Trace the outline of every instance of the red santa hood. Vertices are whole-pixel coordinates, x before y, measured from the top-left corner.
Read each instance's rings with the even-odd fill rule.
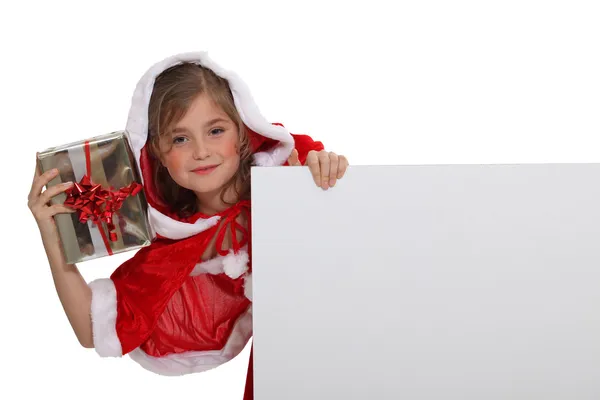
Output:
[[[201,217],[193,223],[182,221],[160,200],[152,175],[151,161],[146,148],[148,133],[148,108],[156,77],[165,70],[175,65],[187,62],[193,62],[211,70],[217,75],[228,81],[238,113],[246,127],[249,135],[255,166],[279,166],[285,164],[294,147],[294,138],[283,125],[270,123],[263,117],[246,84],[237,74],[218,65],[209,57],[207,52],[189,52],[168,57],[150,67],[138,82],[134,92],[126,126],[136,161],[141,172],[141,177],[148,205],[148,217],[153,236],[159,235],[171,239],[182,239],[192,236],[213,226],[218,222],[219,217]]]

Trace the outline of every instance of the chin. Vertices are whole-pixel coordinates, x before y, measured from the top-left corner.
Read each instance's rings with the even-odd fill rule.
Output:
[[[196,186],[189,189],[191,190],[198,194],[207,194],[220,193],[220,192],[223,188],[225,183],[220,184],[208,185]]]
[[[219,192],[223,189],[225,185],[232,178],[230,177],[210,176],[212,177],[205,177],[199,178],[201,179],[196,178],[189,189],[197,193],[204,193],[209,194],[217,191]]]

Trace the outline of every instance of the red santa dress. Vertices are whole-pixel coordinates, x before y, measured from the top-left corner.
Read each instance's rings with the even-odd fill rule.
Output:
[[[243,227],[236,222],[236,217],[243,212],[250,222],[250,201],[242,201],[218,214],[210,216],[199,213],[182,220],[160,200],[151,173],[151,161],[145,147],[148,135],[148,108],[155,78],[165,69],[183,62],[193,62],[210,69],[228,81],[238,111],[250,135],[255,166],[284,166],[293,149],[298,149],[300,161],[304,162],[309,150],[323,150],[322,143],[313,141],[308,135],[291,135],[283,125],[270,123],[261,114],[244,82],[234,72],[224,69],[211,60],[206,52],[194,52],[168,57],[149,68],[135,88],[126,127],[141,177],[148,204],[148,218],[153,236],[152,244],[141,249],[114,271],[110,277],[89,282],[92,293],[91,311],[94,346],[97,353],[105,358],[127,355],[147,370],[163,375],[181,375],[209,370],[233,359],[244,349],[252,335],[251,240],[251,226]],[[215,234],[218,255],[206,262],[200,258]],[[223,237],[229,232],[241,232],[242,240],[238,241],[233,233],[231,248],[222,250]],[[252,359],[251,355],[244,399],[252,399]]]

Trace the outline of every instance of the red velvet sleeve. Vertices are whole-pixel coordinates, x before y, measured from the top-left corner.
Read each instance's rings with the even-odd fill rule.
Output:
[[[318,151],[324,150],[324,146],[322,142],[318,141],[314,141],[310,136],[301,134],[292,134],[295,141],[295,147],[298,152],[300,162],[303,166],[306,162],[306,159],[308,154],[311,150]],[[287,162],[283,165],[288,165]]]
[[[197,236],[177,241],[165,239],[157,239],[148,246],[142,248],[131,258],[114,271],[110,278],[114,286],[116,313],[115,327],[118,340],[121,344],[122,354],[126,354],[136,348],[150,335],[155,324],[174,292],[178,290],[198,261],[198,256],[206,246],[206,241]],[[207,240],[211,233],[207,231]]]
[[[303,166],[305,164],[308,153],[312,150],[317,151],[321,151],[325,149],[322,142],[313,140],[309,135],[303,134],[291,134],[294,139],[295,143],[295,148],[298,152],[299,157],[298,158]],[[272,123],[275,125],[284,126],[283,124],[279,123]],[[284,165],[288,165],[287,161]]]
[[[127,354],[145,340],[151,332],[153,325],[173,293],[179,288],[195,264],[197,257],[194,247],[195,243],[190,239],[182,241],[175,246],[169,246],[169,241],[155,241],[149,246],[143,248],[114,272],[111,277],[117,293],[117,308],[116,331],[122,346],[122,354]],[[179,257],[173,257],[173,251],[173,247],[177,247]],[[175,261],[170,264],[169,260]]]

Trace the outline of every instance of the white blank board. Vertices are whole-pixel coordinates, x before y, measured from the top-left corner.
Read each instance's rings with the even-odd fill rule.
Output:
[[[600,164],[494,164],[484,165],[353,166],[333,190],[323,191],[315,186],[306,167],[256,168],[252,171],[253,206],[254,378],[256,400],[337,399],[502,400],[579,400],[600,398]]]

